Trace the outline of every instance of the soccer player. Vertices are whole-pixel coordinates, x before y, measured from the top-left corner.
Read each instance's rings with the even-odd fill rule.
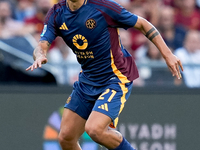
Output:
[[[118,118],[130,94],[133,80],[138,78],[138,72],[134,61],[131,56],[123,47],[119,39],[118,28],[122,28],[127,29],[133,27],[139,30],[150,40],[155,44],[160,51],[168,66],[173,75],[180,79],[180,74],[179,65],[183,71],[182,62],[169,50],[156,28],[146,20],[129,12],[114,1],[110,0],[62,0],[59,3],[54,5],[47,14],[41,39],[38,45],[35,49],[33,55],[35,62],[26,70],[33,70],[48,62],[46,56],[49,48],[52,42],[57,36],[61,36],[69,47],[73,50],[77,57],[78,62],[81,64],[82,70],[79,75],[79,81],[74,83],[73,90],[65,105],[65,109],[63,114],[59,136],[59,141],[63,150],[81,150],[81,149],[77,141],[85,130],[93,140],[111,150],[134,150],[126,139],[117,131],[109,126],[116,127],[118,122]]]

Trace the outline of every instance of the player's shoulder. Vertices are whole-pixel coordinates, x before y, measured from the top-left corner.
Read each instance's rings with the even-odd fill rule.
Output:
[[[62,0],[56,4],[53,5],[53,6],[48,12],[45,19],[45,23],[47,23],[50,17],[53,16],[57,15],[57,14],[63,10],[63,8],[66,4],[66,0]]]
[[[53,5],[53,7],[49,10],[56,12],[58,12],[63,9],[64,6],[66,6],[66,0],[61,0],[61,1]]]
[[[92,5],[98,9],[107,10],[113,11],[119,13],[120,13],[123,8],[122,6],[113,0],[88,0],[88,3]]]

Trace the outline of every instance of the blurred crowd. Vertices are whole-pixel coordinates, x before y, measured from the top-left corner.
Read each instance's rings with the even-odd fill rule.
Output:
[[[22,36],[31,35],[35,40],[34,44],[35,43],[39,42],[41,33],[42,33],[43,29],[43,25],[45,18],[46,14],[47,14],[49,9],[56,3],[59,1],[53,0],[0,0],[0,39],[7,39],[18,36]],[[68,68],[64,71],[63,67],[65,64],[76,63],[77,63],[75,55],[72,52],[66,45],[62,39],[58,37],[51,45],[48,55],[48,62],[55,66],[60,73],[59,72],[58,83],[61,84],[71,84],[78,79],[78,73],[80,72],[80,68],[78,67],[72,69],[72,67],[66,67]]]
[[[171,77],[170,72],[143,66],[139,68],[140,78],[135,81],[135,86],[143,86],[148,84],[149,79],[158,84],[164,84],[167,78],[173,79],[172,83],[178,86],[183,84],[188,87],[194,88],[195,87],[200,87],[200,62],[200,0],[115,0],[129,11],[148,20],[158,29],[164,40],[174,54],[177,55],[185,66],[182,74],[184,80],[177,80]],[[37,42],[39,41],[41,32],[42,32],[44,19],[48,11],[58,0],[0,0],[0,38],[10,38],[14,36],[23,36],[29,34],[33,36]],[[141,33],[133,28],[126,30],[120,29],[120,33],[121,41],[124,46],[131,54],[137,63],[145,63],[154,62],[158,63],[164,61],[157,48]],[[76,58],[60,38],[57,38],[54,43],[53,42],[48,56],[51,63],[58,64],[65,62],[68,63],[76,63]],[[72,84],[77,78],[78,68],[76,72],[74,68],[67,72],[72,72],[68,83]]]

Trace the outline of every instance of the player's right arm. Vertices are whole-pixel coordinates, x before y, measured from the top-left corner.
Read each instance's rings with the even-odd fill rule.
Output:
[[[33,70],[38,68],[39,66],[41,69],[42,64],[46,64],[48,60],[46,56],[51,44],[47,41],[46,41],[43,40],[39,42],[38,45],[35,49],[33,53],[33,57],[34,61],[32,65],[27,68],[26,71],[30,70],[33,71]]]
[[[45,19],[43,32],[42,32],[40,41],[35,49],[33,53],[33,57],[34,61],[33,64],[26,69],[27,71],[29,70],[33,71],[35,69],[39,67],[42,67],[42,64],[44,64],[48,61],[46,56],[51,44],[55,39],[57,35],[55,21],[56,12],[55,9],[56,5],[53,5],[55,6],[51,8],[47,14]]]

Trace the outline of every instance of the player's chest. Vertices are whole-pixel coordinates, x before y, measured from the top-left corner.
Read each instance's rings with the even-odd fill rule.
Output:
[[[78,34],[80,34],[84,36],[92,35],[93,36],[100,34],[106,27],[107,29],[107,24],[104,18],[100,12],[96,11],[85,10],[79,13],[73,13],[63,14],[58,18],[60,18],[57,24],[57,28],[62,37],[69,37],[74,36]]]

